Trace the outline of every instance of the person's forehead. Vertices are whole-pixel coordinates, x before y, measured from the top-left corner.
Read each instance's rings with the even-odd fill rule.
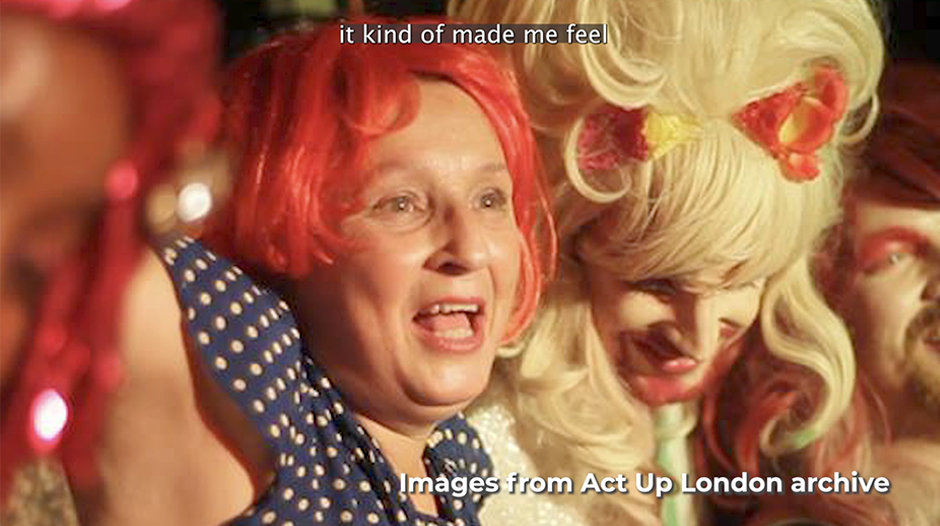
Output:
[[[914,230],[940,243],[940,203],[923,202],[919,203],[871,191],[858,194],[854,203],[852,214],[853,231],[856,241],[861,241],[867,236],[891,228],[900,227]]]

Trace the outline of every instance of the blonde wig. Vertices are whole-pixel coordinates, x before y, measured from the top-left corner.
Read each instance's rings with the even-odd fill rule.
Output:
[[[583,266],[586,260],[616,272],[626,281],[683,276],[714,267],[735,268],[729,287],[767,276],[758,324],[749,340],[759,349],[745,349],[740,362],[770,357],[783,369],[798,371],[815,388],[785,393],[797,399],[782,414],[762,407],[747,407],[761,421],[752,445],[728,455],[745,464],[741,451],[759,451],[770,458],[801,449],[832,427],[848,406],[853,392],[855,364],[848,332],[817,291],[810,274],[809,258],[825,229],[838,219],[845,146],[858,141],[869,130],[877,110],[874,91],[882,68],[883,44],[873,8],[864,0],[466,0],[452,8],[460,18],[477,23],[607,23],[611,44],[598,46],[525,44],[509,48],[543,147],[543,156],[553,182],[554,209],[560,244],[559,274],[525,346],[509,351],[510,360],[499,365],[519,421],[518,432],[544,471],[577,475],[645,471],[653,450],[649,415],[617,375],[593,325]],[[730,117],[747,104],[806,80],[819,64],[838,68],[849,91],[848,109],[830,141],[819,150],[820,175],[808,183],[786,179],[778,162],[736,127]],[[577,143],[585,119],[605,103],[632,109],[644,106],[697,123],[697,134],[656,159],[585,174],[578,166]],[[617,499],[639,522],[651,522],[651,509],[632,493]],[[754,374],[747,384],[721,387],[743,389],[766,379]],[[585,234],[602,222],[606,238]]]

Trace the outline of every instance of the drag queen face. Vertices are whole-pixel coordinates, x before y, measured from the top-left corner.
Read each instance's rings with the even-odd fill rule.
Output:
[[[745,137],[725,123],[708,123],[713,134],[685,143],[655,162],[650,171],[637,170],[624,178],[634,186],[613,204],[572,206],[571,217],[595,215],[572,235],[575,267],[580,269],[598,337],[623,384],[637,397],[649,406],[696,400],[717,388],[746,347],[751,330],[764,307],[765,291],[786,271],[793,260],[793,247],[808,243],[809,228],[800,223],[808,216],[790,211],[809,204],[804,199],[805,187],[782,177],[778,166]],[[748,160],[747,170],[733,159],[738,155]],[[600,174],[594,178],[604,184],[614,175]],[[567,225],[563,217],[559,222],[563,232]]]
[[[741,340],[756,318],[765,281],[760,279],[737,285],[731,280],[732,270],[719,269],[702,271],[686,277],[672,278],[655,278],[638,281],[622,281],[615,273],[595,265],[588,265],[587,271],[590,287],[592,312],[598,332],[620,376],[644,402],[654,406],[667,403],[694,399],[721,378],[739,355]]]
[[[860,366],[868,373],[879,392],[889,404],[914,401],[929,408],[933,415],[940,415],[940,204],[899,194],[903,190],[872,187],[859,190],[852,212],[850,239],[855,262],[855,271],[845,303],[846,316],[854,330]]]

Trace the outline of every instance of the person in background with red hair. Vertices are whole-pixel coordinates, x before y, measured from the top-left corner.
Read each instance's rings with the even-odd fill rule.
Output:
[[[214,91],[218,61],[218,17],[214,4],[207,0],[1,0],[0,5],[0,136],[3,158],[0,186],[0,255],[2,290],[0,310],[0,371],[2,375],[2,429],[0,477],[6,524],[70,524],[77,518],[61,481],[51,495],[41,491],[47,477],[59,480],[57,462],[34,462],[36,458],[57,459],[67,475],[85,524],[187,524],[173,513],[184,513],[198,523],[221,520],[218,508],[206,495],[186,510],[173,503],[184,502],[202,482],[193,460],[209,463],[220,481],[237,480],[238,463],[216,461],[225,452],[197,417],[186,361],[178,328],[178,309],[158,260],[146,250],[148,234],[157,234],[176,219],[189,220],[204,214],[209,195],[208,165],[202,158],[218,127],[218,104]],[[165,283],[162,296],[155,284]]]

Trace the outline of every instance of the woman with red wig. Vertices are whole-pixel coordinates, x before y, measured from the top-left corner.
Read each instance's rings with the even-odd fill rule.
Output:
[[[185,237],[167,245],[162,254],[176,284],[189,344],[217,396],[203,399],[212,424],[250,466],[261,467],[262,495],[234,524],[476,524],[483,489],[466,487],[469,479],[492,476],[489,456],[459,412],[485,389],[498,346],[520,334],[531,318],[554,250],[531,132],[511,75],[484,48],[458,45],[385,45],[341,44],[339,23],[313,31],[282,36],[240,60],[231,72],[226,101],[226,133],[237,163],[232,199],[210,226],[204,245]],[[407,480],[435,480],[435,492],[417,490]],[[264,448],[243,439],[260,434]],[[358,23],[388,23],[366,18]]]
[[[2,0],[0,119],[3,161],[0,189],[2,281],[2,458],[0,487],[5,505],[19,469],[37,457],[58,457],[75,488],[95,488],[100,480],[99,449],[113,418],[109,397],[134,374],[127,358],[155,349],[134,347],[141,341],[128,327],[141,317],[141,303],[129,300],[131,285],[160,275],[160,266],[143,264],[148,226],[144,209],[167,210],[152,198],[162,192],[173,201],[168,179],[199,152],[215,133],[219,113],[212,89],[217,61],[217,12],[209,0]],[[28,524],[38,524],[41,519],[24,511],[17,516]],[[149,316],[160,307],[148,299]],[[48,519],[60,524],[67,519]]]

